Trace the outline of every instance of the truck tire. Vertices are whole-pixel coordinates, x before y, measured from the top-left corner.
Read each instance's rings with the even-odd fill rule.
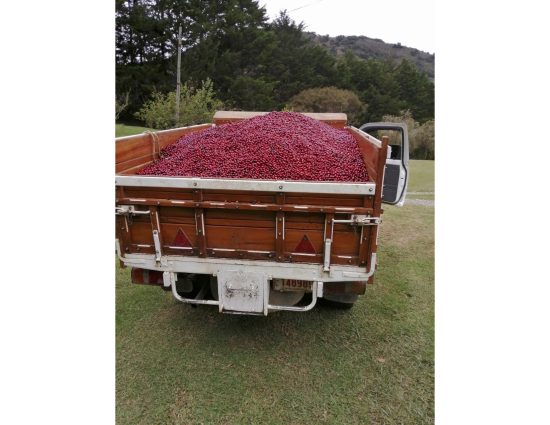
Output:
[[[324,296],[325,304],[336,308],[343,309],[351,309],[354,305],[358,298],[358,294],[328,294]]]

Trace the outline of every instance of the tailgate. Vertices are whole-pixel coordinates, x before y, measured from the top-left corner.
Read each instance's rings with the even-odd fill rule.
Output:
[[[375,244],[376,228],[371,221],[362,223],[351,221],[352,217],[375,217],[375,183],[349,184],[299,182],[268,182],[233,180],[168,178],[164,177],[118,176],[117,181],[117,235],[123,253],[135,253],[191,257],[258,260],[293,263],[336,264],[369,267],[371,248]],[[259,190],[222,189],[236,185],[240,187],[255,187]],[[314,193],[321,190],[326,193]]]

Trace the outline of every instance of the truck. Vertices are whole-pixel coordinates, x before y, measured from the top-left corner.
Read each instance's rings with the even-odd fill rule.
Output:
[[[215,126],[250,118],[267,112],[217,111],[209,123],[116,138],[115,212],[116,216],[116,250],[121,267],[130,267],[132,283],[156,285],[172,294],[175,299],[185,304],[217,306],[219,312],[232,314],[263,315],[282,310],[300,312],[311,310],[321,298],[343,308],[351,308],[372,282],[377,264],[378,235],[384,203],[400,206],[404,204],[409,176],[408,160],[409,148],[406,124],[395,123],[369,123],[358,128],[348,125],[346,113],[303,113],[310,117],[350,133],[356,141],[369,176],[369,182],[300,181],[152,176],[136,174],[140,169],[158,159],[162,150],[185,135]]]

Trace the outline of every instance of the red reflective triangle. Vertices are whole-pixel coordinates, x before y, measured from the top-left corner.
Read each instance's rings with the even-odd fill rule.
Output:
[[[298,244],[295,249],[294,252],[299,253],[303,253],[316,254],[315,249],[306,235],[304,235],[302,239]]]
[[[181,228],[179,228],[173,243],[173,246],[183,247],[187,247],[192,248],[192,245],[188,238]]]

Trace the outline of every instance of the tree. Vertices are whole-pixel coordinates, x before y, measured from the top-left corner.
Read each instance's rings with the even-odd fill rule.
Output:
[[[304,35],[304,24],[294,22],[288,15],[286,11],[282,11],[276,19],[267,27],[273,33],[275,42],[270,52],[270,56],[266,58],[265,69],[271,80],[275,82],[273,96],[278,108],[282,108],[289,99],[304,89],[332,85],[336,80],[335,60],[327,50],[313,43],[313,41]]]
[[[255,41],[267,22],[265,11],[255,0],[211,0],[207,1],[193,0],[116,0],[116,67],[117,95],[131,91],[128,108],[124,113],[128,119],[156,92],[165,93],[175,88],[177,38],[178,26],[181,25],[183,30],[182,45],[183,54],[182,63],[182,74],[185,79],[196,84],[208,78],[212,80],[220,92],[226,94],[233,81],[253,59],[261,49]]]
[[[211,79],[216,89],[216,96],[228,107],[236,109],[275,110],[284,107],[292,97],[305,90],[331,86],[356,93],[361,103],[370,105],[352,118],[358,123],[381,120],[384,115],[398,116],[401,110],[410,110],[420,124],[434,118],[434,84],[406,61],[399,63],[374,59],[361,60],[350,51],[339,57],[333,55],[304,32],[306,25],[293,21],[284,10],[273,22],[269,22],[264,7],[254,0],[116,0],[116,93],[118,98],[130,93],[127,107],[120,114],[121,119],[131,118],[149,100],[174,90],[176,79],[177,32],[180,24],[183,30],[181,76],[192,85],[199,86],[201,81]],[[340,37],[352,47],[352,38]]]
[[[434,86],[425,74],[422,73],[407,60],[403,60],[394,72],[396,82],[399,86],[398,96],[404,102],[404,109],[409,109],[412,113],[420,122],[424,122],[434,117]]]
[[[335,87],[324,87],[320,88],[306,89],[293,97],[288,104],[289,109],[299,112],[343,112],[347,114],[349,122],[354,125],[358,125],[362,124],[358,120],[364,113],[368,106],[361,102],[357,95],[353,91],[339,89]]]

